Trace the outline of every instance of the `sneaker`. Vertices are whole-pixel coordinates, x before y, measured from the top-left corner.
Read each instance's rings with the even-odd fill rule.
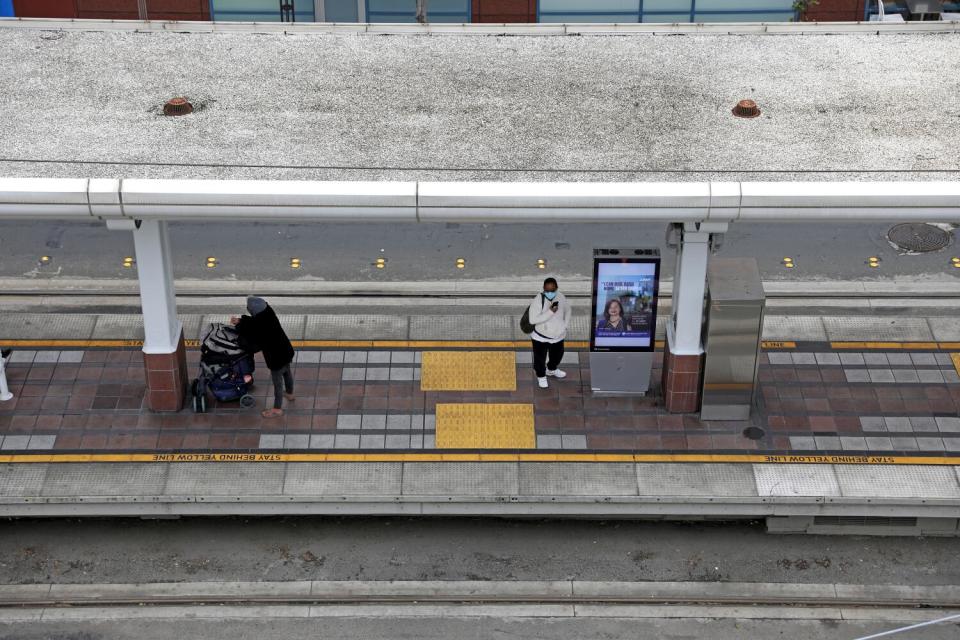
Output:
[[[562,379],[566,377],[567,373],[559,369],[551,371],[550,370],[546,371],[546,375],[552,377],[559,378],[557,379]]]
[[[544,389],[548,388],[548,382],[546,377],[538,377],[537,380],[539,388]]]

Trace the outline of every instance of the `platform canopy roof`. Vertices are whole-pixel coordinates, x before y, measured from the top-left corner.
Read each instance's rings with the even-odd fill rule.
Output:
[[[559,36],[385,35],[346,33],[198,33],[50,30],[5,27],[0,31],[1,177],[110,177],[353,180],[833,180],[960,180],[960,33]],[[197,109],[191,116],[162,116],[161,105],[174,96],[186,96]],[[743,98],[755,99],[763,114],[755,119],[734,118],[730,109]]]

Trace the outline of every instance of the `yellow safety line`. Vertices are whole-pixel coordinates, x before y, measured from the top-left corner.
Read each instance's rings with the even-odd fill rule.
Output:
[[[917,342],[830,342],[831,348],[841,350],[854,349],[858,350],[875,349],[898,350],[923,350],[950,349],[960,345],[959,343]]]
[[[761,347],[764,349],[795,349],[797,345],[795,341],[761,341]]]
[[[562,462],[687,463],[728,463],[914,465],[960,465],[960,457],[930,456],[839,455],[825,454],[800,455],[790,454],[705,454],[557,453],[522,452],[512,453],[461,452],[457,453],[410,452],[358,453],[280,453],[224,452],[202,453],[170,452],[169,453],[13,454],[0,455],[0,463],[29,463],[174,462],[341,462],[358,463],[381,462]]]
[[[951,353],[951,358],[956,371],[960,375],[960,353]]]

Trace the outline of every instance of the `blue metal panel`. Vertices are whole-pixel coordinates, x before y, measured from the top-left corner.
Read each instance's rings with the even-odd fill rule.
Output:
[[[396,1],[387,3],[383,0],[365,0],[367,22],[374,23],[378,22],[391,23],[411,23],[416,21],[416,0],[404,0],[402,8]],[[471,23],[471,0],[437,0],[437,2],[427,2],[427,22],[456,23]]]
[[[13,0],[0,0],[0,17],[14,17]]]
[[[684,22],[709,22],[712,16],[725,22],[737,19],[744,21],[791,21],[795,16],[795,12],[790,5],[788,0],[770,0],[764,3],[753,0],[732,0],[724,3],[722,9],[707,8],[717,3],[701,2],[706,8],[698,10],[697,0],[689,0],[685,2],[669,3],[638,0],[636,14],[627,14],[621,11],[591,9],[591,0],[582,0],[581,3],[563,2],[563,9],[550,10],[550,3],[546,2],[548,8],[544,9],[543,2],[538,2],[537,11],[537,22]],[[583,8],[572,8],[578,5]]]

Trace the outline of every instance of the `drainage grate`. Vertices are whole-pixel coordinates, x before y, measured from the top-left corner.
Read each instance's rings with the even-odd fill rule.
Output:
[[[934,225],[923,223],[906,223],[896,225],[888,231],[887,238],[894,246],[904,251],[915,253],[931,252],[940,250],[951,244],[952,234]]]
[[[917,518],[913,517],[881,517],[859,516],[814,516],[814,525],[839,526],[856,526],[861,527],[868,526],[891,527],[913,527],[917,526]]]
[[[760,440],[765,436],[765,432],[762,428],[754,426],[750,426],[743,430],[743,435],[747,438],[753,440]]]

